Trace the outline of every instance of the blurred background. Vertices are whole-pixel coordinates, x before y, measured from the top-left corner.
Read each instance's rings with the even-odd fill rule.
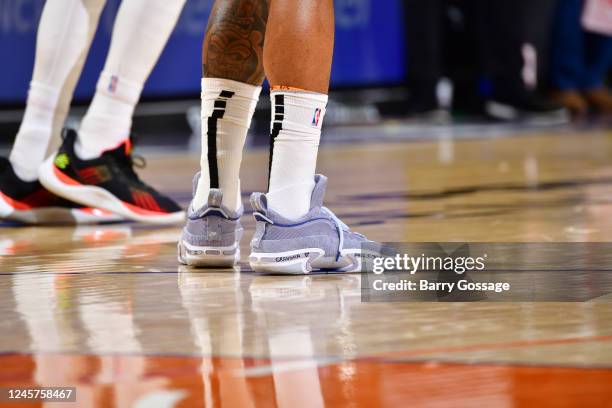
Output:
[[[612,100],[608,88],[612,55],[612,1],[601,0],[335,0],[336,20],[336,37],[330,106],[323,141],[367,140],[373,137],[385,139],[426,138],[450,134],[457,137],[489,134],[548,126],[564,129],[572,121],[579,126],[611,126]],[[202,38],[213,0],[188,0],[175,32],[148,82],[134,122],[134,132],[147,147],[182,146],[197,149],[199,141],[199,104]],[[22,116],[33,66],[37,26],[45,0],[0,0],[0,150],[7,151],[17,131]],[[93,93],[108,50],[114,18],[121,0],[108,0],[84,73],[77,88],[69,125],[77,126]],[[269,122],[269,102],[262,96],[254,121],[252,145],[266,145]],[[375,137],[369,129],[376,125]]]

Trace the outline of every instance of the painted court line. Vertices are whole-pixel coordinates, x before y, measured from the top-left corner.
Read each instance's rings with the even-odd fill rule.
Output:
[[[478,351],[504,349],[538,346],[558,345],[563,344],[575,344],[589,342],[599,342],[612,341],[612,335],[605,335],[601,336],[595,336],[553,339],[543,339],[521,340],[503,343],[491,343],[479,344],[451,347],[437,347],[425,349],[410,350],[393,352],[389,352],[373,355],[372,358],[387,357],[421,356],[430,354],[445,353],[456,353],[472,351]]]

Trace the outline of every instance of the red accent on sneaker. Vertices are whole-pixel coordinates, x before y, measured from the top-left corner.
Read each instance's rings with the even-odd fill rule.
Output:
[[[122,146],[124,147],[125,154],[129,156],[132,150],[132,144],[131,139],[127,139],[120,142],[114,146],[102,151],[102,154],[113,151]]]
[[[21,211],[29,210],[33,207],[26,203],[15,200],[7,196],[1,192],[0,193],[0,197],[8,204],[16,210]]]
[[[55,175],[64,183],[69,185],[78,186],[83,185],[80,183],[68,176],[60,170],[54,165],[53,168]]]
[[[129,156],[131,154],[132,148],[132,144],[131,139],[128,138],[124,143],[125,143],[125,154]]]
[[[56,206],[58,199],[59,198],[43,188],[40,188],[27,196],[18,200],[7,196],[7,195],[0,192],[0,194],[4,200],[16,210],[21,211],[44,207],[49,207]]]
[[[127,208],[131,211],[137,214],[144,215],[155,216],[159,215],[168,214],[169,213],[162,211],[156,203],[157,211],[148,210],[126,202],[118,200]],[[78,186],[83,185],[68,176],[62,172],[55,166],[52,167],[56,175],[60,180],[62,182],[69,185]]]
[[[151,216],[164,215],[169,213],[159,210],[161,211],[156,211],[148,210],[132,204],[122,201],[122,204],[126,206],[127,208],[135,213],[142,215],[149,215]]]
[[[147,210],[163,213],[164,212],[159,206],[150,193],[139,191],[132,191],[132,196],[137,206]]]
[[[42,207],[53,206],[58,202],[58,197],[54,195],[50,192],[42,187],[36,191],[25,197],[20,201],[28,204],[33,208]]]
[[[95,185],[100,183],[101,179],[100,173],[96,167],[90,167],[79,170],[78,171],[79,177],[87,184],[91,184]]]

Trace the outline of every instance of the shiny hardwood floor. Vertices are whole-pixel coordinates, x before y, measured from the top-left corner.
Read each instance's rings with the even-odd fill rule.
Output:
[[[126,223],[102,226],[28,228],[0,225],[0,387],[36,385],[77,386],[77,406],[138,406],[277,407],[350,406],[612,406],[612,302],[361,303],[360,276],[336,274],[276,277],[252,273],[245,262],[233,270],[198,270],[177,266],[175,251],[180,226],[154,227]],[[375,240],[417,242],[612,242],[612,131],[547,133],[480,139],[329,145],[321,149],[319,170],[330,177],[327,205],[355,229]],[[198,164],[198,157],[178,154],[151,155],[142,177],[185,204],[190,200],[190,179]],[[263,150],[246,154],[241,180],[245,194],[266,188],[267,155]],[[255,223],[248,217],[242,255],[248,254],[248,237]],[[0,406],[29,406],[1,400]]]

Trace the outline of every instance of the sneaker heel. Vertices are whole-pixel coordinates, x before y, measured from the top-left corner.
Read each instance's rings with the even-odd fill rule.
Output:
[[[177,257],[180,264],[196,267],[209,268],[231,268],[240,261],[240,250],[238,244],[234,247],[221,248],[209,247],[197,247],[191,248],[186,244],[181,241],[179,241],[177,249],[178,255]]]

